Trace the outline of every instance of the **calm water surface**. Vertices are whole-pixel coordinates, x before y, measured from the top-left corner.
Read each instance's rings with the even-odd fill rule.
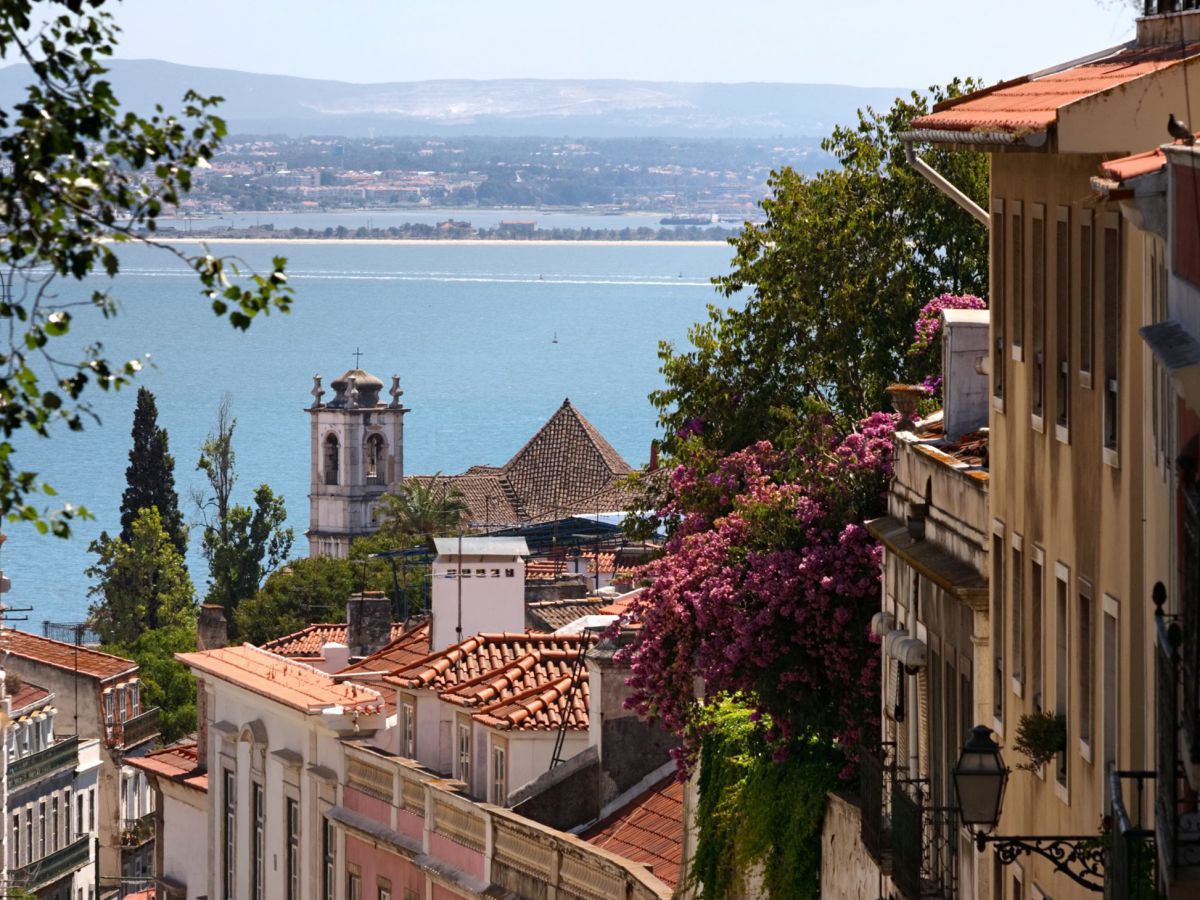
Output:
[[[353,350],[362,350],[362,366],[386,382],[399,373],[407,405],[405,461],[409,473],[458,472],[476,463],[503,464],[568,396],[634,466],[645,463],[656,428],[647,394],[661,383],[656,352],[659,339],[683,342],[688,326],[704,317],[706,304],[720,300],[707,279],[728,269],[729,247],[674,245],[316,245],[280,244],[212,245],[218,253],[238,253],[260,268],[276,253],[286,255],[297,296],[293,314],[257,320],[247,334],[237,333],[210,313],[193,277],[159,250],[127,249],[115,292],[122,302],[122,314],[109,322],[83,316],[76,320],[72,347],[99,338],[113,360],[152,354],[153,366],[139,380],[158,396],[160,423],[169,430],[181,502],[190,521],[198,518],[186,491],[201,482],[194,463],[223,393],[232,395],[239,480],[236,500],[246,503],[254,486],[265,481],[285,496],[299,554],[306,551],[309,436],[306,408],[315,372],[329,380],[354,364]],[[89,506],[97,521],[80,524],[70,542],[41,536],[24,526],[11,526],[1,562],[15,585],[6,600],[34,608],[29,622],[80,620],[87,610],[87,543],[103,529],[117,531],[135,390],[91,397],[103,424],[78,435],[59,429],[49,441],[26,437],[18,442],[17,465],[35,468],[69,500]],[[202,583],[205,566],[194,548],[188,561],[194,578]],[[86,290],[63,284],[60,297],[86,296]]]

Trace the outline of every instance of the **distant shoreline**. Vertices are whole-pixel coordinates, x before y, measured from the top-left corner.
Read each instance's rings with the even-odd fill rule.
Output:
[[[305,245],[386,245],[455,246],[505,246],[528,245],[575,246],[579,245],[602,246],[712,247],[729,247],[728,242],[721,240],[632,240],[508,239],[441,239],[413,238],[293,238],[282,234],[275,237],[195,237],[152,234],[147,236],[151,241],[170,244],[272,244],[289,243]]]

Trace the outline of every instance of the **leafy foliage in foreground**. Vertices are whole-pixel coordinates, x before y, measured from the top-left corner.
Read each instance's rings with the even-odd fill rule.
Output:
[[[145,631],[129,643],[104,644],[103,651],[135,660],[139,665],[142,709],[159,707],[161,736],[164,743],[171,743],[194,731],[196,727],[196,683],[189,670],[174,658],[175,653],[196,651],[196,635],[194,626],[182,627],[168,627]]]
[[[56,493],[33,471],[17,466],[13,436],[23,428],[47,438],[55,422],[80,431],[91,411],[84,394],[90,385],[106,391],[124,387],[142,367],[141,360],[109,360],[99,342],[72,349],[65,340],[78,313],[109,317],[118,313],[118,301],[105,289],[73,288],[62,298],[54,290],[59,281],[80,283],[92,275],[114,277],[120,269],[119,246],[126,242],[151,243],[158,216],[191,188],[191,170],[207,164],[225,133],[225,123],[211,111],[221,99],[187,92],[180,117],[157,109],[146,117],[119,107],[102,62],[113,55],[117,32],[103,0],[9,0],[0,6],[0,60],[28,64],[32,80],[16,107],[0,109],[0,214],[0,319],[7,320],[7,337],[0,341],[0,516],[32,522],[40,531],[68,537],[71,518],[88,513],[67,503],[55,511],[40,507],[38,495]],[[292,299],[280,257],[269,274],[246,273],[237,259],[213,255],[206,246],[194,255],[164,244],[155,244],[193,269],[207,303],[236,329],[245,330],[256,315],[288,310]]]

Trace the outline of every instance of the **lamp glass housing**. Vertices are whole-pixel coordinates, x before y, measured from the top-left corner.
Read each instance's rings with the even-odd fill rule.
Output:
[[[953,774],[962,824],[969,829],[989,831],[996,827],[1000,817],[1004,792],[1009,772],[1004,764],[999,747],[991,737],[990,728],[980,725],[975,727],[964,745]]]

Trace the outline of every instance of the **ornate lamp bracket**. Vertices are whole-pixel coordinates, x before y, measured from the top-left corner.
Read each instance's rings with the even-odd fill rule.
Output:
[[[1106,851],[1096,836],[997,836],[977,832],[974,839],[980,853],[989,844],[1002,864],[1009,865],[1023,855],[1036,854],[1046,859],[1058,870],[1086,889],[1095,892],[1103,892]]]

